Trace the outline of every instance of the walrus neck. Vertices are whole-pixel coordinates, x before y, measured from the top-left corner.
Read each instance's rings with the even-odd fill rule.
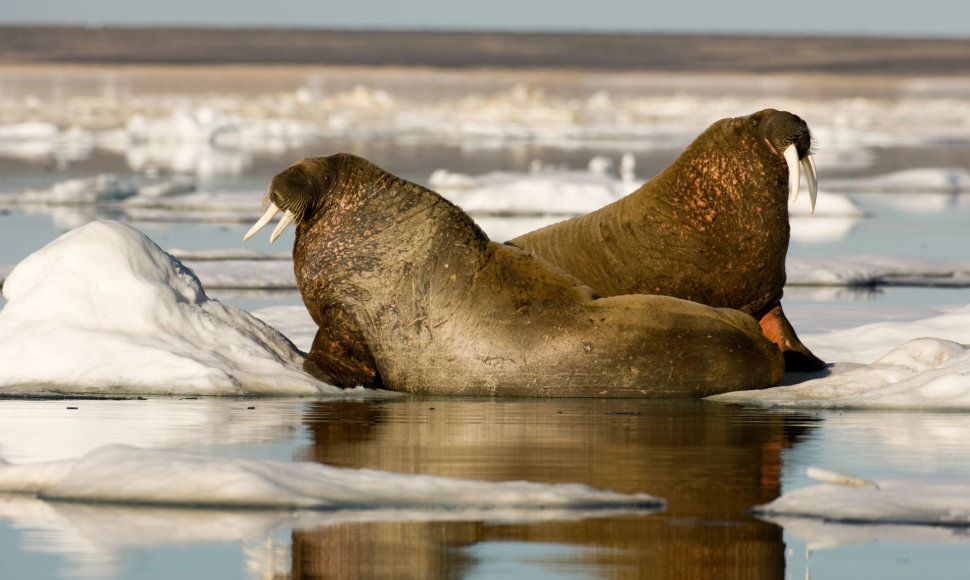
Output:
[[[445,199],[421,186],[383,172],[373,176],[359,178],[337,198],[331,200],[307,221],[298,224],[293,254],[296,274],[301,290],[334,295],[358,302],[368,302],[374,286],[367,280],[388,272],[409,272],[412,264],[428,263],[427,256],[436,254],[461,259],[453,254],[459,249],[470,256],[481,256],[488,239],[467,215]]]
[[[771,208],[772,212],[783,211],[787,219],[787,171],[782,160],[777,163],[769,162],[775,157],[770,154],[768,145],[753,135],[731,135],[732,147],[724,147],[721,143],[729,141],[711,133],[719,129],[726,132],[730,129],[719,127],[699,136],[674,163],[657,176],[653,189],[664,191],[666,184],[672,185],[669,191],[683,192],[685,198],[678,197],[666,200],[682,207],[696,207],[699,219],[707,219],[710,211],[721,217],[737,213],[747,207]],[[745,155],[743,163],[739,163],[738,150],[749,151],[762,151],[757,155]]]

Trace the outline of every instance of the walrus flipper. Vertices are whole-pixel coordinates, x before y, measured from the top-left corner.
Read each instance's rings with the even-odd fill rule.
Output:
[[[784,354],[786,370],[790,372],[813,372],[825,368],[826,363],[814,355],[798,338],[792,326],[784,314],[781,305],[778,304],[762,317],[759,322],[763,332],[768,339],[777,344]]]
[[[352,388],[358,386],[369,388],[384,388],[372,353],[360,333],[344,324],[341,317],[337,316],[327,320],[320,324],[309,353],[303,365],[305,371],[316,378],[330,384],[343,388]]]

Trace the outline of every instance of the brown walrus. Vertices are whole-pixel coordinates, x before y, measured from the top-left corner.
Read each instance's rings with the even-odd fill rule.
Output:
[[[697,397],[734,390],[760,388],[777,384],[783,373],[783,358],[750,316],[734,310],[712,308],[672,297],[636,295],[597,299],[590,288],[554,266],[518,248],[490,241],[465,212],[430,190],[394,176],[358,156],[340,154],[301,160],[273,178],[267,193],[267,211],[245,237],[250,237],[282,209],[286,212],[270,238],[274,240],[288,224],[296,222],[294,258],[296,276],[304,302],[319,328],[303,368],[319,379],[343,387],[359,385],[424,394],[597,397]]]
[[[815,371],[826,366],[798,339],[780,304],[786,279],[785,263],[790,231],[787,203],[790,191],[797,197],[800,162],[806,171],[813,211],[817,191],[814,161],[810,152],[811,136],[805,121],[791,113],[767,109],[748,116],[720,120],[703,132],[670,166],[630,195],[587,215],[560,222],[516,238],[507,242],[548,260],[589,285],[600,295],[653,294],[672,296],[712,306],[738,309],[758,319],[765,335],[783,350],[788,371]]]

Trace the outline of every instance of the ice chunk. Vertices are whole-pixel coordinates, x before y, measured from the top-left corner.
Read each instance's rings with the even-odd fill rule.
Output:
[[[268,393],[311,394],[339,392],[301,372],[302,355],[284,336],[246,312],[209,299],[194,274],[141,233],[119,222],[97,221],[68,232],[20,262],[4,283],[3,292],[8,302],[0,314],[0,390],[11,392],[44,389],[65,392],[219,394]]]
[[[967,526],[970,522],[970,477],[928,477],[887,478],[874,480],[872,486],[863,486],[822,483],[788,492],[770,503],[755,507],[752,511],[759,515],[812,517],[837,522],[954,525]]]
[[[315,463],[290,463],[227,458],[195,453],[141,449],[128,446],[112,445],[96,449],[78,459],[23,465],[12,464],[0,465],[0,491],[33,494],[45,499],[148,505],[184,505],[213,507],[312,508],[437,507],[441,508],[490,507],[555,508],[662,508],[663,500],[644,493],[627,494],[598,490],[582,484],[548,484],[520,481],[495,483],[434,476],[396,474],[374,470],[338,468]]]
[[[716,396],[711,399],[726,402],[746,402],[759,404],[805,408],[890,408],[917,409],[970,409],[970,349],[959,343],[933,338],[918,338],[910,341],[894,349],[880,359],[869,365],[835,364],[820,378],[811,378],[814,374],[805,374],[803,378],[810,378],[797,384],[756,391],[747,391]]]

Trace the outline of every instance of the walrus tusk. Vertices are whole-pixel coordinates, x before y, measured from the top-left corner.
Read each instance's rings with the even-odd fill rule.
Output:
[[[813,156],[809,154],[799,161],[796,146],[793,144],[787,147],[783,153],[789,169],[789,188],[791,201],[797,201],[799,192],[800,182],[800,176],[799,165],[804,169],[809,188],[810,202],[811,208],[809,213],[814,213],[817,196],[817,172]]]
[[[268,208],[265,212],[246,234],[243,239],[243,242],[247,240],[263,228],[280,210],[273,202],[269,202]]]
[[[797,202],[800,182],[800,178],[798,154],[795,144],[793,143],[784,150],[783,154],[788,166],[789,172],[789,187],[790,199]]]
[[[808,183],[811,207],[810,213],[814,213],[817,196],[817,171],[813,156],[811,154],[807,154],[801,161],[802,168],[805,170],[807,183]]]
[[[290,224],[294,222],[296,216],[290,210],[286,210],[283,216],[271,234],[270,239],[270,243],[275,242],[280,235]]]

